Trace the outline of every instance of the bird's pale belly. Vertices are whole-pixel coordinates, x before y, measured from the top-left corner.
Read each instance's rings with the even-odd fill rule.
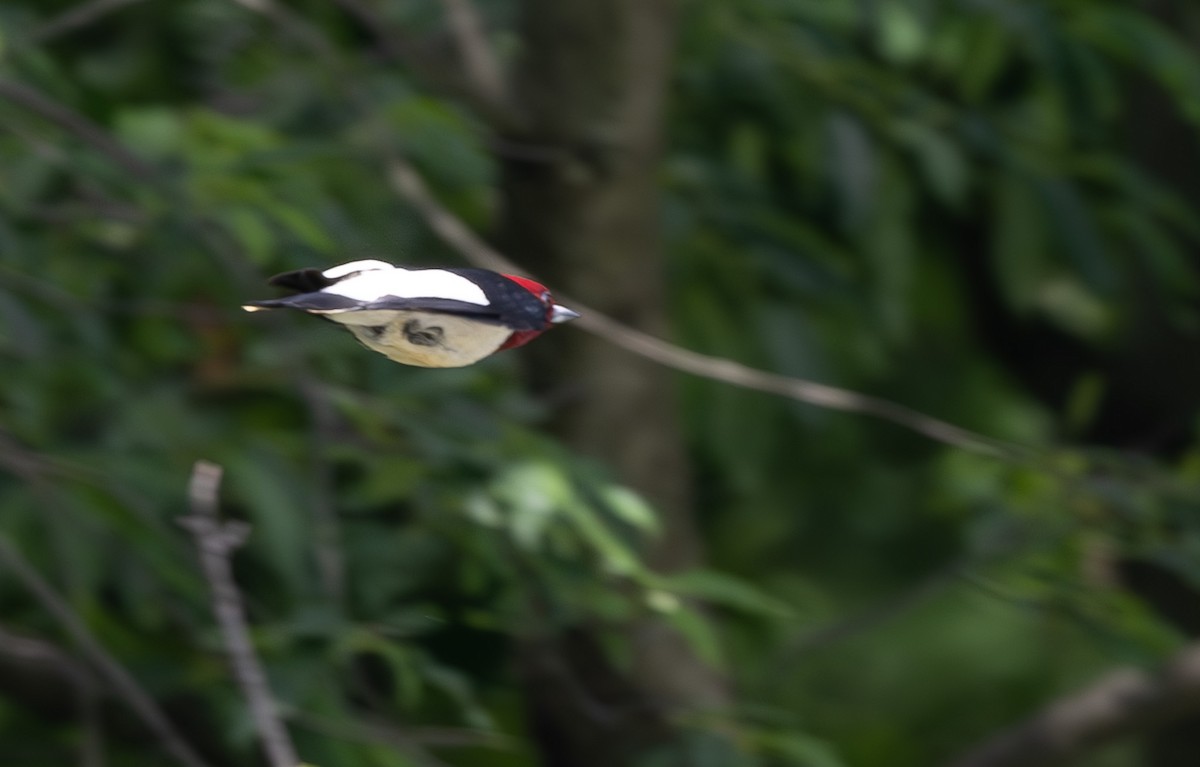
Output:
[[[330,319],[346,326],[364,346],[402,364],[434,368],[460,367],[472,364],[495,352],[508,338],[512,332],[509,328],[484,324],[454,315],[423,312],[361,311],[325,315]]]

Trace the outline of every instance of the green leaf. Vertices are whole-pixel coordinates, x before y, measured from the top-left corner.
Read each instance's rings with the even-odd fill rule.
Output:
[[[184,138],[184,125],[177,110],[164,106],[150,106],[123,110],[116,117],[116,134],[123,144],[150,159],[162,160],[181,151]]]
[[[1019,314],[1026,314],[1036,306],[1039,292],[1047,275],[1047,226],[1044,209],[1039,203],[1030,184],[1023,178],[1011,173],[1002,173],[993,183],[994,190],[993,204],[994,210],[992,267],[1007,305]]]
[[[693,651],[700,660],[717,669],[724,668],[723,654],[720,641],[711,622],[696,610],[685,608],[668,611],[662,614],[664,619],[684,637]]]
[[[1102,295],[1113,295],[1118,283],[1116,271],[1107,257],[1106,249],[1091,212],[1085,203],[1076,185],[1067,180],[1047,177],[1037,180],[1041,202],[1047,206],[1049,218],[1064,250],[1090,289]]]
[[[529,551],[535,550],[539,547],[546,528],[557,515],[574,502],[574,494],[569,478],[557,467],[547,462],[531,461],[507,468],[491,485],[492,495],[503,505],[507,512],[509,528],[516,543]]]
[[[563,510],[572,522],[575,529],[600,557],[603,566],[606,571],[615,575],[626,576],[641,576],[644,572],[644,568],[630,547],[623,542],[606,524],[596,509],[581,498],[568,503]]]
[[[839,757],[835,749],[827,742],[800,732],[790,731],[780,731],[768,733],[757,732],[749,736],[762,752],[783,759],[785,763],[802,767],[845,767],[846,763]]]
[[[398,706],[411,710],[420,705],[423,693],[425,669],[421,654],[394,640],[383,637],[372,630],[360,627],[344,633],[332,649],[334,659],[347,668],[357,654],[371,654],[384,661],[391,673]]]
[[[912,63],[922,56],[927,44],[928,36],[924,25],[912,7],[901,0],[893,0],[877,5],[877,14],[876,29],[879,48],[884,58],[893,63],[902,65]]]
[[[710,570],[696,569],[664,577],[659,582],[661,587],[683,596],[696,598],[712,604],[766,617],[787,620],[795,618],[795,610],[784,602],[764,593],[747,582],[729,575]]]
[[[630,489],[617,485],[607,485],[600,490],[600,494],[605,507],[617,518],[644,532],[657,533],[660,529],[660,524],[653,508],[639,495]]]

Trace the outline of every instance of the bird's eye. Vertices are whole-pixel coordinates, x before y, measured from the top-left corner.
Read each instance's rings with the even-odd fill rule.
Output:
[[[549,291],[543,291],[540,296],[540,300],[544,303],[549,304],[551,299],[551,295]]]

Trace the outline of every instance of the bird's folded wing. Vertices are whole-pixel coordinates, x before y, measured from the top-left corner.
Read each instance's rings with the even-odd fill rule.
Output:
[[[468,317],[487,324],[506,325],[506,320],[492,308],[458,300],[434,297],[403,298],[391,296],[385,296],[370,302],[365,302],[332,293],[314,292],[274,299],[250,302],[243,307],[251,311],[261,309],[288,308],[320,314],[366,311],[410,311],[440,313]]]

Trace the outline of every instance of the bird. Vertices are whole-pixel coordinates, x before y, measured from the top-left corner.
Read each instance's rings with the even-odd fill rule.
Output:
[[[249,302],[241,307],[248,312],[276,309],[294,309],[317,315],[346,327],[362,345],[401,364],[429,368],[451,368],[471,365],[500,351],[521,347],[552,327],[579,317],[579,313],[557,304],[547,287],[529,278],[477,268],[406,268],[377,259],[353,261],[325,269],[307,268],[275,275],[267,283],[297,292],[287,297]]]

